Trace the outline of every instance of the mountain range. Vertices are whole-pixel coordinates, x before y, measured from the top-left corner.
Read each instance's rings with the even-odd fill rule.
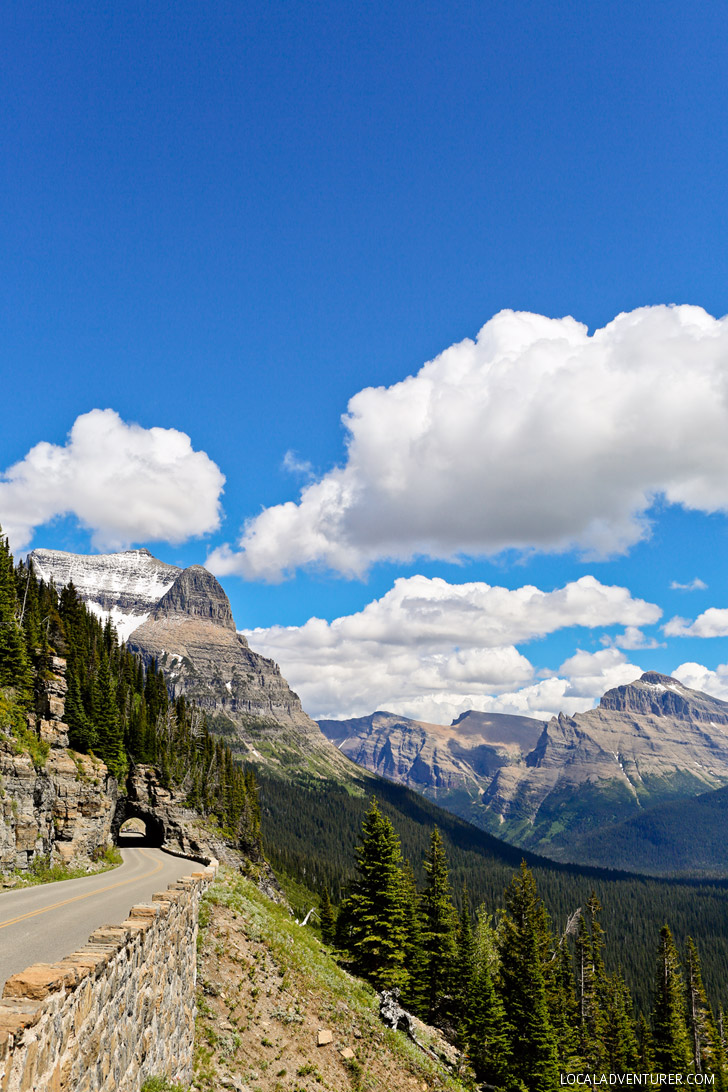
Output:
[[[414,790],[504,842],[562,861],[664,872],[726,874],[722,840],[728,795],[728,703],[683,686],[678,680],[652,672],[606,693],[596,708],[573,716],[560,714],[546,723],[532,718],[468,711],[447,727],[381,711],[357,719],[312,721],[274,662],[256,653],[236,629],[227,596],[215,577],[198,565],[183,570],[156,560],[146,549],[91,557],[38,549],[30,555],[39,577],[62,584],[72,580],[81,598],[101,617],[108,617],[147,666],[153,662],[162,669],[172,696],[185,695],[205,711],[209,725],[244,760],[258,765],[269,777],[326,779],[357,793],[376,791],[376,781],[366,788],[367,771]],[[698,863],[679,836],[689,815],[702,832],[706,848]]]
[[[414,788],[444,807],[509,842],[560,860],[633,866],[632,856],[616,855],[614,840],[619,823],[631,823],[620,839],[634,847],[646,825],[637,821],[655,806],[688,800],[728,785],[728,703],[686,687],[673,678],[649,671],[632,683],[607,691],[596,708],[570,717],[562,713],[545,724],[528,718],[469,712],[449,726],[431,725],[383,712],[347,721],[320,720],[321,729],[350,758],[383,776]],[[597,834],[609,827],[614,838]],[[671,867],[670,859],[662,854],[663,865]]]

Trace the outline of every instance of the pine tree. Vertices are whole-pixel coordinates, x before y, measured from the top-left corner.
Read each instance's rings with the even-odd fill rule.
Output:
[[[411,864],[407,859],[402,868],[405,917],[405,963],[408,973],[408,979],[402,990],[402,1001],[406,1009],[425,1019],[427,1012],[428,995],[427,982],[427,957],[424,947],[421,902]]]
[[[435,827],[432,833],[429,847],[424,864],[428,882],[422,897],[423,945],[426,958],[427,1005],[429,1022],[436,1022],[453,1011],[453,976],[457,955],[457,914],[452,902],[447,858],[439,829]]]
[[[465,1043],[473,1010],[476,967],[476,945],[473,927],[469,890],[464,882],[461,897],[461,908],[457,936],[457,954],[455,966],[454,1017],[459,1040]]]
[[[654,1042],[650,1026],[644,1014],[640,1013],[638,1018],[636,1031],[639,1062],[639,1069],[650,1074],[655,1071]]]
[[[574,974],[568,939],[565,935],[559,944],[554,961],[554,973],[551,978],[550,988],[548,992],[550,1013],[556,1039],[560,1072],[567,1073],[580,1071],[585,1067],[579,1051],[579,1010],[575,991]]]
[[[321,898],[319,915],[322,940],[326,945],[333,945],[336,929],[336,918],[330,897],[328,888],[325,888]]]
[[[519,1068],[517,1064],[512,1065],[512,1050],[503,1002],[495,986],[492,974],[487,962],[483,962],[475,970],[472,982],[472,995],[467,1026],[467,1044],[469,1056],[479,1079],[498,1087],[503,1085],[512,1071]],[[550,1089],[554,1085],[544,1085]]]
[[[593,1071],[601,1071],[606,1067],[604,1013],[606,982],[603,958],[604,936],[598,917],[601,907],[593,891],[587,905],[587,915],[580,914],[575,943],[576,983],[579,1023],[579,1037],[578,1050],[585,1066]]]
[[[701,964],[696,946],[692,938],[687,937],[686,977],[688,1009],[688,1026],[692,1042],[693,1066],[696,1073],[712,1073],[721,1074],[721,1045],[712,1012],[703,983]]]
[[[602,1026],[604,1069],[609,1072],[623,1074],[636,1071],[639,1067],[639,1051],[637,1035],[632,1014],[632,998],[620,973],[614,973],[605,980],[605,988]]]
[[[553,946],[546,925],[545,909],[538,895],[532,874],[523,861],[520,873],[512,881],[505,893],[506,909],[500,924],[499,955],[500,959],[499,982],[511,1044],[511,1075],[523,1082],[531,1092],[552,1092],[558,1086],[558,1060],[556,1039],[548,1009],[546,984],[544,972],[544,955]]]
[[[661,931],[658,955],[654,1009],[652,1015],[655,1067],[658,1072],[686,1074],[692,1070],[692,1052],[686,1017],[686,1002],[683,978],[678,955],[669,927],[665,924]]]
[[[371,981],[379,989],[405,986],[408,976],[405,966],[406,921],[400,844],[390,821],[380,811],[373,798],[362,825],[360,846],[357,851],[356,874],[346,901],[346,911],[341,921],[346,927],[345,943],[357,972]]]
[[[67,688],[64,718],[69,727],[69,742],[71,747],[77,751],[84,753],[93,750],[97,747],[97,736],[92,722],[84,709],[79,681],[73,664],[69,661],[66,674]]]
[[[18,602],[13,558],[10,552],[7,539],[0,534],[0,686],[12,688],[15,693],[15,699],[26,708],[30,703],[33,691],[33,673],[23,630],[18,620],[20,607]]]
[[[119,781],[126,773],[126,758],[123,746],[123,731],[115,698],[114,686],[110,671],[108,658],[104,649],[101,659],[95,691],[94,726],[96,731],[98,755],[106,764],[111,772]]]

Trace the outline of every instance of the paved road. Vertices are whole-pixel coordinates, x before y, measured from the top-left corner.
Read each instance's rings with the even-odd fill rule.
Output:
[[[163,890],[173,881],[203,867],[196,862],[173,856],[155,848],[120,848],[123,864],[115,869],[93,876],[0,893],[0,996],[7,977],[36,962],[55,962],[84,946],[93,931],[103,925],[119,923],[126,918],[132,905],[150,901],[152,894]]]

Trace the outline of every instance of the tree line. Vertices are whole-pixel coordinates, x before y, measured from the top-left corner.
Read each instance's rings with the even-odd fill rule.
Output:
[[[182,697],[171,701],[163,674],[153,662],[146,671],[140,659],[121,645],[110,621],[102,622],[80,600],[72,583],[61,589],[38,579],[31,562],[15,564],[6,538],[0,532],[0,731],[11,731],[20,745],[27,744],[39,766],[44,760],[44,749],[34,745],[27,714],[43,715],[47,680],[52,673],[52,657],[59,656],[66,660],[66,699],[64,719],[69,727],[69,744],[74,751],[94,754],[103,761],[124,790],[125,779],[136,763],[151,763],[159,769],[163,786],[180,790],[187,804],[206,817],[214,817],[224,834],[236,840],[252,857],[260,854],[260,817],[254,773],[236,764],[229,748],[209,731],[205,715]]]
[[[327,891],[320,907],[323,940],[336,946],[353,970],[381,990],[397,988],[404,1006],[428,1022],[441,1026],[467,1053],[478,1078],[505,1092],[551,1092],[562,1085],[567,1074],[672,1074],[709,1076],[715,1089],[728,1090],[728,1066],[722,1008],[714,1014],[705,991],[697,947],[689,937],[682,962],[668,925],[662,928],[657,946],[651,1009],[646,1013],[636,1010],[622,972],[605,970],[606,935],[600,920],[601,906],[596,894],[571,914],[562,933],[555,929],[525,861],[505,889],[502,906],[493,915],[482,907],[473,915],[467,890],[462,893],[459,912],[455,907],[446,852],[439,830],[434,827],[424,862],[425,887],[419,890],[392,823],[373,799],[363,821],[353,877],[336,914]]]

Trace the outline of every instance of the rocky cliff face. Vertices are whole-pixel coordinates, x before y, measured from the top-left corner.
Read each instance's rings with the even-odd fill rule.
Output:
[[[544,724],[531,718],[472,712],[465,714],[450,726],[436,725],[381,711],[370,716],[341,721],[319,720],[322,731],[353,761],[386,778],[406,785],[455,810],[458,797],[468,813],[471,801],[478,801],[482,792],[500,768],[513,762],[521,762],[540,737]]]
[[[299,699],[283,678],[277,664],[251,650],[245,637],[236,632],[229,601],[218,581],[201,566],[193,566],[182,571],[166,594],[158,602],[146,622],[129,636],[128,647],[141,656],[147,666],[154,660],[163,669],[173,696],[183,695],[207,712],[211,729],[225,737],[227,743],[243,757],[278,767],[299,766],[325,772],[342,771],[349,765],[303,710]]]
[[[570,849],[592,831],[625,819],[659,802],[687,798],[728,784],[728,703],[682,686],[677,680],[651,672],[629,685],[608,691],[596,709],[571,717],[561,714],[546,725],[529,719],[470,712],[449,727],[430,725],[383,713],[345,722],[321,721],[322,730],[355,761],[385,777],[408,785],[505,840],[563,859],[573,859]],[[605,849],[602,864],[614,864]]]
[[[68,730],[63,718],[65,691],[65,661],[55,657],[52,663],[53,672],[48,681],[45,716],[31,719],[31,727],[49,747],[47,758],[39,768],[34,765],[30,755],[20,747],[14,737],[3,732],[4,725],[0,725],[0,871],[25,870],[37,856],[49,857],[51,864],[87,863],[96,850],[105,848],[111,841],[111,827],[118,794],[117,784],[100,760],[68,751]]]
[[[68,554],[60,551],[34,550],[30,556],[40,576],[61,586],[72,580],[81,598],[101,617],[110,616],[122,639],[149,665],[153,659],[164,672],[171,694],[191,699],[207,713],[210,726],[243,758],[282,770],[302,769],[347,778],[351,776],[349,762],[322,734],[316,724],[303,712],[299,697],[292,692],[276,664],[251,650],[245,637],[236,632],[229,601],[218,581],[200,565],[181,570],[161,562],[144,549],[94,556]]]
[[[101,618],[110,617],[122,641],[146,619],[161,597],[168,591],[181,570],[156,559],[147,549],[130,550],[112,554],[82,555],[36,548],[29,556],[39,577],[49,583],[52,579],[59,588],[72,581],[80,597]]]
[[[499,771],[483,799],[484,806],[500,817],[502,832],[520,831],[523,843],[548,848],[560,857],[568,857],[568,842],[575,836],[625,818],[659,802],[693,796],[728,784],[728,703],[683,686],[678,680],[650,671],[631,684],[607,691],[597,708],[571,717],[561,714],[549,721],[535,749],[526,757],[524,769]]]

